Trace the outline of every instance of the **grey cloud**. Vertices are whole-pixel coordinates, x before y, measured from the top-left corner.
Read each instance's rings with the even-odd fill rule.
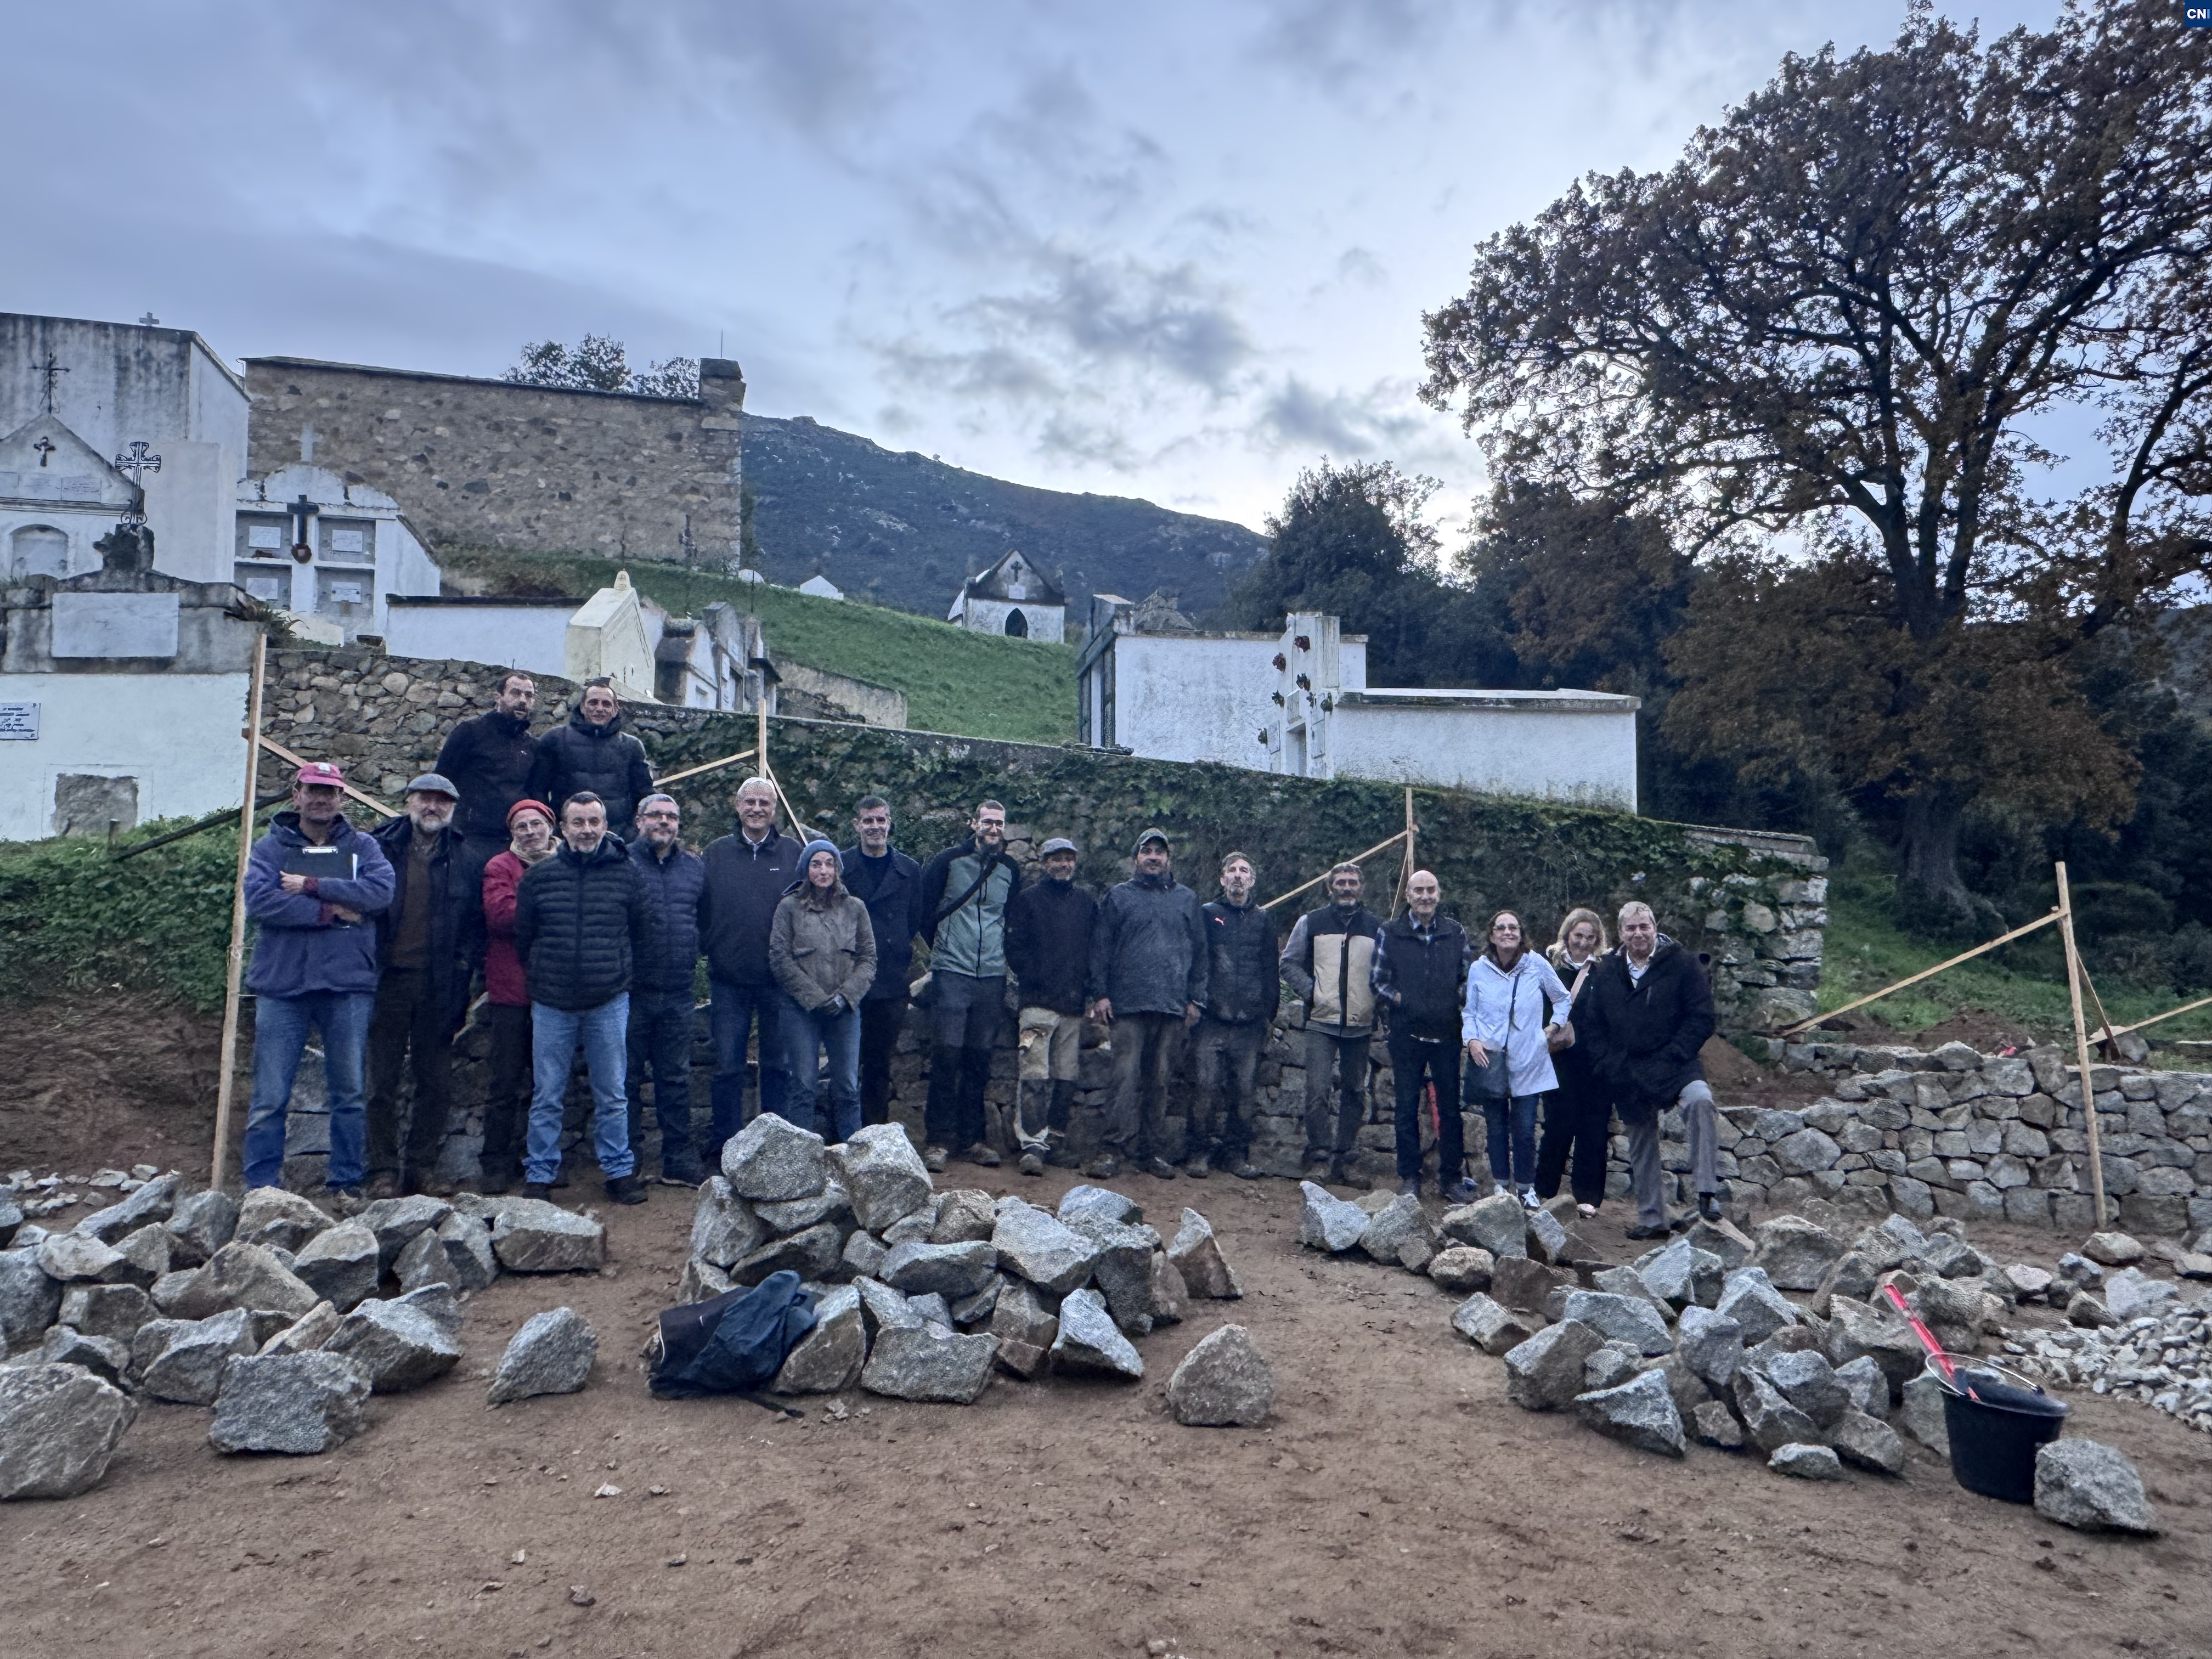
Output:
[[[1226,392],[1231,376],[1254,355],[1254,344],[1223,290],[1188,264],[1158,267],[1133,258],[1104,260],[1067,248],[1041,248],[1034,258],[1038,280],[1027,292],[984,296],[952,313],[974,320],[988,331],[1036,339],[1066,350],[1083,362],[1160,371],[1218,393]]]
[[[1466,465],[1467,446],[1456,440],[1456,423],[1423,409],[1415,399],[1411,382],[1383,381],[1364,392],[1322,391],[1293,374],[1286,376],[1260,401],[1253,429],[1255,438],[1268,451],[1316,449],[1340,456],[1366,458],[1387,454],[1403,462]]]
[[[1100,465],[1123,473],[1136,471],[1145,460],[1116,427],[1084,422],[1062,410],[1054,411],[1034,436],[1037,451],[1060,459],[1091,465]]]
[[[1062,394],[1061,382],[1048,365],[1033,356],[1005,346],[989,345],[969,350],[932,347],[910,337],[876,345],[876,354],[895,380],[911,389],[1016,403],[1049,400]]]

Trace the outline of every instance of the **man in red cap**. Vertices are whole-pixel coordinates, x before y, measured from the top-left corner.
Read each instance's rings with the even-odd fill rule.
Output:
[[[358,1200],[363,1173],[363,1054],[379,978],[375,920],[393,898],[394,873],[374,838],[354,828],[341,813],[344,778],[337,765],[319,762],[301,766],[293,782],[292,811],[279,812],[250,854],[245,881],[246,910],[260,928],[246,984],[255,999],[252,1097],[245,1134],[244,1178],[247,1188],[278,1185],[283,1172],[288,1113],[294,1081],[311,1029],[322,1034],[330,1118],[327,1187],[343,1200]]]

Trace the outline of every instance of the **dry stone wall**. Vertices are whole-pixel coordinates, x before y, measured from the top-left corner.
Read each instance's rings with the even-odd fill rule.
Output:
[[[682,558],[688,542],[702,556],[725,560],[738,553],[742,489],[740,448],[744,381],[732,361],[702,362],[698,399],[668,398],[530,386],[488,380],[285,358],[248,359],[249,471],[258,477],[304,458],[391,494],[432,546],[591,553],[610,557]]]

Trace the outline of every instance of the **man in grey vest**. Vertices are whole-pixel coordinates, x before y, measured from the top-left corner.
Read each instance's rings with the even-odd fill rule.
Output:
[[[1019,866],[1005,849],[1006,813],[1003,805],[988,799],[978,806],[968,840],[938,854],[922,872],[920,934],[930,947],[932,1054],[926,1118],[925,1162],[933,1172],[943,1170],[955,1146],[966,1162],[996,1168],[1000,1158],[987,1143],[985,1101],[993,1049],[1003,1020],[1006,984],[1006,921],[1007,905],[1021,885]]]

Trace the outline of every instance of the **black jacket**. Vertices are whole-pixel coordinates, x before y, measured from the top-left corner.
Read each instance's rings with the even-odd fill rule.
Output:
[[[1208,961],[1206,1012],[1214,1021],[1239,1024],[1272,1021],[1279,1007],[1281,987],[1277,928],[1274,915],[1255,902],[1239,908],[1217,899],[1202,906]]]
[[[700,949],[699,902],[704,889],[705,868],[702,859],[678,845],[662,860],[641,835],[628,849],[641,875],[650,921],[647,944],[636,963],[635,984],[641,990],[674,993],[692,990]]]
[[[460,797],[454,825],[469,840],[491,845],[495,854],[509,841],[506,814],[516,801],[530,797],[539,740],[530,733],[527,716],[507,716],[495,711],[458,723],[445,739],[434,769],[453,783]]]
[[[1632,983],[1624,951],[1616,948],[1595,967],[1572,1014],[1579,1047],[1588,1047],[1589,1062],[1599,1079],[1612,1090],[1623,1116],[1647,1117],[1671,1105],[1683,1086],[1705,1078],[1698,1054],[1716,1027],[1712,995],[1702,965],[1696,956],[1662,933],[1641,983]]]
[[[1008,966],[1018,981],[1021,1006],[1048,1008],[1062,1015],[1082,1013],[1097,902],[1089,892],[1072,881],[1061,882],[1048,878],[1018,891],[1007,906],[1006,952]]]
[[[605,726],[594,726],[586,720],[580,705],[565,725],[553,728],[538,738],[531,793],[549,804],[558,816],[568,797],[585,790],[599,794],[605,803],[608,830],[627,840],[631,834],[636,804],[653,791],[653,776],[641,739],[624,730],[624,716],[620,708]],[[503,823],[499,835],[506,839]]]
[[[650,921],[643,881],[622,842],[610,835],[590,854],[579,854],[564,842],[556,854],[530,868],[518,888],[514,933],[532,1001],[574,1013],[594,1009],[631,989],[636,959],[647,945]]]
[[[1164,874],[1156,881],[1140,874],[1109,890],[1098,908],[1089,963],[1088,987],[1091,995],[1109,999],[1115,1018],[1141,1012],[1183,1014],[1190,1003],[1203,1009],[1207,1003],[1208,947],[1195,892]]]
[[[1468,938],[1460,922],[1438,912],[1428,931],[1419,929],[1410,910],[1383,926],[1370,975],[1378,1000],[1390,1008],[1392,1030],[1419,1037],[1458,1040],[1469,954]]]
[[[433,997],[447,1012],[453,1029],[458,1030],[465,1015],[471,981],[484,948],[479,867],[465,853],[462,838],[448,829],[428,861],[428,946],[424,961]],[[407,897],[415,825],[403,814],[372,833],[392,867],[394,880],[392,902],[374,918],[380,970],[389,966],[392,946]]]
[[[800,842],[772,830],[757,848],[739,831],[710,843],[704,854],[704,883],[699,905],[699,925],[712,978],[735,985],[757,986],[775,983],[769,959],[769,935],[777,903],[799,876]]]
[[[881,1001],[908,995],[914,937],[921,932],[921,866],[909,856],[893,848],[887,853],[888,865],[872,893],[863,893],[860,878],[866,866],[858,844],[840,853],[842,878],[849,891],[863,898],[869,913],[876,948],[876,973],[863,1001]]]

